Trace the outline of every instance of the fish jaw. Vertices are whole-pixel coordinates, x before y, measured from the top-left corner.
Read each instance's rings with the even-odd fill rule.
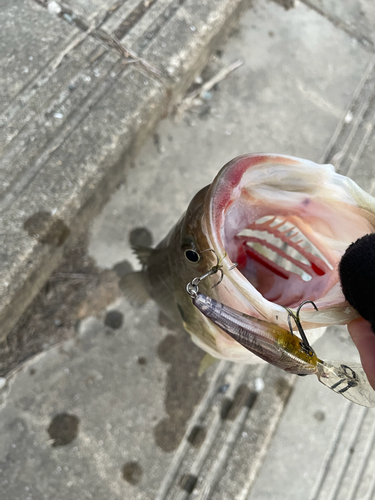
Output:
[[[255,154],[237,157],[223,167],[208,190],[202,220],[202,230],[210,246],[220,258],[225,277],[223,281],[211,295],[221,302],[245,313],[288,328],[288,316],[284,306],[294,309],[305,300],[313,300],[319,308],[318,312],[306,304],[301,313],[301,320],[306,330],[336,324],[346,324],[358,315],[343,298],[338,275],[338,263],[349,244],[365,234],[375,232],[375,200],[350,179],[335,173],[333,165],[319,165],[309,161],[287,156],[267,154]],[[230,270],[232,264],[238,262],[238,268]]]

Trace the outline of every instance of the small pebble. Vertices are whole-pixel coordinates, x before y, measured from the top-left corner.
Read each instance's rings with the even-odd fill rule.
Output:
[[[2,377],[0,377],[0,390],[4,388],[6,384],[6,378]]]
[[[61,8],[61,7],[56,1],[52,0],[48,2],[48,4],[47,8],[50,13],[56,15],[60,14],[62,9]]]
[[[225,394],[229,388],[229,384],[224,384],[219,387],[218,392],[222,394]]]
[[[256,392],[261,392],[264,388],[265,384],[263,379],[259,377],[258,376],[255,380],[255,388]]]
[[[344,119],[345,123],[351,123],[352,119],[353,121],[353,116],[352,112],[349,111],[346,115]]]
[[[72,23],[73,21],[73,16],[69,15],[71,14],[65,13],[63,15],[64,20],[69,23]]]
[[[212,93],[208,91],[205,91],[201,94],[203,99],[206,100],[206,101],[211,99],[212,97]]]

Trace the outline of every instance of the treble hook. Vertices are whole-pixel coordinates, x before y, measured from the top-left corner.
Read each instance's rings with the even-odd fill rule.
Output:
[[[202,251],[201,253],[209,251],[213,252],[217,260],[217,262],[208,272],[201,276],[195,278],[190,282],[186,286],[186,290],[191,297],[196,298],[198,291],[198,286],[200,282],[210,276],[219,272],[221,273],[220,279],[211,287],[212,289],[219,285],[222,281],[224,277],[224,274],[222,269],[222,265],[220,264],[220,260],[214,249],[210,248]],[[239,264],[235,263],[229,268],[229,272]]]
[[[314,356],[314,350],[310,345],[307,338],[302,326],[300,319],[300,311],[303,305],[307,303],[311,303],[316,311],[318,311],[316,304],[310,300],[306,300],[300,304],[295,313],[289,308],[285,306],[282,306],[288,311],[288,324],[291,332],[293,335],[293,330],[291,322],[291,316],[295,322],[302,340],[301,346],[306,353],[310,356]]]

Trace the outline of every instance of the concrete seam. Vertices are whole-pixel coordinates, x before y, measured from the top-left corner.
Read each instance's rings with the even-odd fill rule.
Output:
[[[271,424],[265,437],[264,436],[263,444],[254,461],[254,465],[248,477],[245,485],[240,493],[237,500],[245,500],[250,497],[252,489],[255,483],[255,481],[268,452],[273,437],[280,422],[281,417],[286,407],[291,394],[297,381],[295,376],[294,379],[291,383],[288,395],[276,405],[271,419]]]
[[[352,404],[346,401],[344,411],[342,411],[340,419],[336,428],[330,444],[325,457],[323,459],[321,468],[314,486],[308,500],[318,500],[319,498],[321,489],[328,475],[332,462],[337,450],[337,448],[344,431],[345,424],[353,408]]]
[[[120,39],[124,37],[132,28],[145,14],[150,6],[155,3],[156,0],[149,0],[145,1],[141,1],[137,6],[121,23],[117,28],[113,34],[116,38]]]
[[[53,69],[57,68],[67,54],[82,42],[88,36],[94,37],[101,42],[108,48],[115,50],[122,58],[131,59],[143,66],[152,76],[157,76],[161,83],[165,84],[159,71],[143,58],[139,57],[135,52],[125,46],[118,38],[116,34],[118,30],[113,34],[108,33],[100,29],[101,27],[108,19],[124,2],[118,2],[113,8],[99,14],[93,22],[89,26],[80,16],[76,15],[72,24],[82,32],[58,55],[53,65]],[[59,16],[63,21],[70,25],[64,18],[63,15],[67,13],[71,14],[74,12],[64,8]],[[46,9],[47,5],[44,0],[33,0]],[[155,0],[147,5],[151,6]],[[146,2],[141,2],[141,6]]]
[[[352,454],[350,450],[354,447],[360,433],[366,415],[369,410],[368,408],[360,407],[357,413],[359,413],[354,430],[351,437],[341,458],[341,464],[339,468],[340,473],[336,475],[336,479],[327,500],[337,500],[341,485],[352,458]]]
[[[189,468],[189,474],[199,478],[202,469],[221,430],[225,424],[221,416],[220,411],[218,411],[211,422],[206,437],[204,444],[193,459],[193,462]],[[230,386],[229,390],[226,394],[230,397],[233,397],[236,390],[239,384],[246,376],[249,369],[249,365],[240,365],[235,368],[234,379]],[[187,492],[183,492],[178,496],[178,500],[185,500]]]
[[[56,59],[56,57],[54,57],[49,60],[31,80],[22,87],[12,99],[7,106],[2,112],[0,116],[0,126],[3,126],[8,120],[12,119],[19,110],[23,108],[23,103],[31,97],[38,91],[38,87],[37,82],[44,79],[48,79],[54,72],[52,69]],[[12,108],[13,103],[17,103],[15,104],[13,111]],[[8,117],[4,116],[8,113]],[[71,37],[73,40],[75,36]],[[23,96],[24,93],[27,96]]]
[[[252,408],[248,406],[247,401],[242,408],[236,420],[227,433],[226,438],[220,450],[216,460],[210,472],[210,483],[204,488],[200,497],[200,500],[209,500],[216,489],[221,479],[221,475],[224,471],[226,465],[238,439],[245,422]],[[254,389],[250,394],[248,400],[254,397]]]
[[[162,29],[175,15],[179,9],[183,4],[186,0],[173,0],[154,21],[151,28],[144,32],[143,36],[137,42],[138,48],[143,52],[148,46],[155,38]]]
[[[373,422],[370,435],[360,461],[359,467],[357,468],[357,472],[352,482],[352,486],[349,492],[347,500],[354,500],[362,477],[363,477],[369,457],[375,443],[375,419]]]
[[[23,95],[21,99],[17,95],[7,109],[8,115],[6,118],[5,113],[0,117],[1,120],[3,118],[6,123],[15,118],[19,112],[23,112],[32,99],[37,93],[40,88],[43,84],[43,80],[48,80],[48,77],[55,72],[53,71],[48,71],[53,63],[51,61],[47,68],[45,67],[30,83],[30,93]],[[69,97],[69,92],[65,95],[62,93],[60,88],[57,88],[55,93],[51,94],[43,103],[45,109],[54,102],[55,105],[63,105]],[[32,119],[31,115],[26,115],[24,120],[22,120],[22,124],[7,143],[6,142],[3,148],[2,155],[4,155],[15,139],[20,136]],[[71,84],[75,84],[80,75],[82,68],[76,67],[70,76]],[[95,62],[108,51],[97,54],[94,60]],[[97,47],[90,54],[94,54],[98,52]],[[58,99],[53,102],[56,95],[61,97]],[[20,101],[22,100],[25,104],[23,107]],[[45,73],[43,76],[43,70]],[[11,107],[13,103],[13,108]]]
[[[186,436],[189,435],[194,426],[199,425],[217,393],[217,389],[219,382],[225,376],[229,369],[230,363],[221,360],[211,380],[209,390],[207,390],[204,397],[196,409],[193,417],[187,429],[184,437],[162,481],[157,494],[154,500],[162,500],[166,498],[171,488],[180,468],[189,446]]]
[[[362,46],[371,51],[373,51],[375,47],[374,43],[371,39],[359,32],[352,28],[340,19],[328,12],[323,8],[317,6],[308,0],[301,0],[301,2],[321,15],[329,21],[335,26],[339,29],[343,31],[353,38],[355,38]]]
[[[337,170],[339,170],[347,155],[350,150],[354,138],[360,128],[363,119],[370,106],[374,95],[375,87],[374,73],[375,63],[375,56],[373,56],[356,89],[349,105],[345,111],[320,161],[326,163],[333,160]],[[352,118],[348,124],[347,118],[350,114]],[[341,146],[338,144],[344,139]]]
[[[368,494],[362,499],[365,500],[372,500],[374,499],[375,491],[375,473],[372,478],[371,486],[370,487],[368,491]]]
[[[197,453],[191,459],[186,453],[186,459],[184,465],[188,470],[189,474],[198,478],[204,464],[212,448],[223,425],[223,421],[221,417],[220,411],[216,411],[212,419],[203,445]],[[239,378],[241,381],[247,371],[246,367],[239,365],[234,368],[234,372],[233,381],[230,385],[228,392],[226,393],[229,397],[234,394]],[[178,495],[177,500],[185,500],[189,495],[190,493],[183,491]],[[172,495],[167,496],[172,500],[176,500],[175,496],[172,491]],[[189,462],[193,462],[190,465]]]
[[[364,150],[368,140],[370,137],[373,131],[375,123],[375,110],[372,114],[371,119],[369,120],[364,128],[365,132],[363,135],[359,145],[355,152],[354,157],[350,165],[346,174],[347,176],[351,176],[355,169],[357,165],[358,161],[362,154]],[[373,102],[375,97],[373,96]]]

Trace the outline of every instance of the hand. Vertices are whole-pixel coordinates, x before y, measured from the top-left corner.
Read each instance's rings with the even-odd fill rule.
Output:
[[[353,341],[359,352],[362,365],[369,381],[369,382],[375,391],[375,334],[369,322],[362,318],[358,318],[348,324],[348,329]]]

